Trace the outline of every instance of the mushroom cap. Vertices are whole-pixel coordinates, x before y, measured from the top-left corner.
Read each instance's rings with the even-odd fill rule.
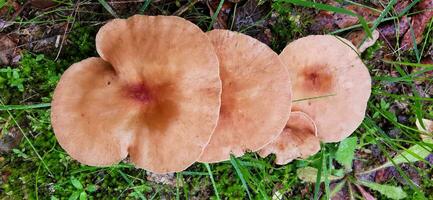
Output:
[[[318,137],[325,142],[337,142],[342,140],[354,132],[364,119],[367,105],[371,90],[371,79],[368,70],[359,57],[354,46],[347,40],[339,37],[328,35],[312,35],[297,40],[287,45],[280,55],[281,60],[285,63],[291,75],[293,98],[294,100],[292,110],[306,112],[315,122],[318,129]]]
[[[97,166],[106,166],[119,162],[129,154],[132,162],[137,166],[156,173],[164,173],[182,171],[195,162],[209,141],[218,120],[221,99],[221,81],[219,77],[219,68],[218,59],[208,38],[196,25],[177,17],[152,16],[135,16],[125,20],[116,19],[108,23],[99,30],[96,41],[97,49],[102,58],[89,58],[73,65],[64,73],[55,91],[52,106],[52,122],[55,133],[61,146],[75,159],[82,163]]]
[[[279,165],[284,165],[290,162],[294,159],[299,158],[305,158],[316,153],[320,150],[320,141],[316,136],[317,132],[317,128],[313,120],[306,113],[299,111],[295,111],[291,113],[291,114],[286,126],[279,136],[273,141],[259,151],[259,155],[263,158],[268,156],[269,154],[274,153],[276,157],[275,163]]]
[[[277,54],[267,46],[259,41],[247,35],[226,30],[214,30],[207,33],[216,50],[220,63],[220,74],[223,86],[222,101],[219,121],[214,133],[209,144],[205,149],[199,160],[200,162],[213,163],[230,159],[230,154],[237,156],[242,156],[246,150],[256,151],[272,141],[283,129],[290,115],[291,101],[291,90],[290,79],[286,68],[280,60]]]

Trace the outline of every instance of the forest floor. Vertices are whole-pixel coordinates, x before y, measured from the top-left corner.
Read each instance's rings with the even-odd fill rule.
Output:
[[[351,1],[247,0],[114,0],[110,1],[70,0],[0,0],[0,199],[225,199],[433,199],[432,139],[423,126],[415,123],[423,120],[426,125],[433,116],[433,0],[391,0]],[[253,153],[221,163],[208,165],[197,163],[183,172],[165,175],[157,175],[135,168],[125,161],[111,167],[99,168],[79,164],[65,153],[54,136],[50,122],[50,107],[53,91],[61,75],[71,64],[92,56],[97,56],[94,38],[99,28],[112,18],[126,18],[135,14],[158,15],[178,15],[198,25],[204,31],[217,28],[229,29],[247,34],[267,44],[279,54],[289,41],[312,34],[331,34],[346,38],[359,45],[359,36],[364,37],[371,33],[374,37],[361,56],[373,79],[372,95],[369,100],[367,113],[363,122],[353,135],[340,143],[322,144],[320,152],[304,160],[297,160],[283,166],[273,164],[275,157],[260,158]],[[369,26],[363,26],[363,19]]]

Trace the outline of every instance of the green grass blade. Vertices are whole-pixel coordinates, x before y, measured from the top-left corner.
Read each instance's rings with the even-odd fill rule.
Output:
[[[230,155],[230,161],[236,172],[240,179],[242,183],[242,185],[247,194],[249,199],[251,200],[252,198],[252,197],[248,188],[248,186],[243,174],[241,171],[239,164],[239,163],[236,158],[232,155]]]
[[[371,30],[375,30],[378,26],[378,25],[382,23],[384,18],[385,18],[386,15],[388,15],[389,11],[393,8],[397,1],[398,0],[394,0],[390,1],[383,11],[381,13],[377,19],[375,20],[371,29]]]
[[[322,143],[320,162],[321,163],[318,168],[318,172],[317,173],[315,186],[313,199],[316,200],[320,199],[319,198],[319,193],[322,177],[322,171],[325,158],[324,157],[324,148]]]
[[[120,170],[116,170],[128,184],[130,188],[131,187],[137,194],[139,194],[140,199],[145,200],[146,200],[146,198],[142,193],[142,192],[137,190],[133,183],[134,182],[130,180],[125,173],[124,173]]]
[[[153,0],[145,0],[145,1],[139,10],[139,14],[144,14],[144,13],[152,1]]]
[[[221,10],[224,3],[224,0],[220,0],[219,4],[217,8],[211,18],[211,22],[207,30],[210,31],[212,29],[213,25],[215,22],[219,13]]]
[[[410,22],[409,24],[409,29],[411,37],[411,38],[413,45],[413,49],[415,53],[417,60],[418,64],[420,62],[421,58],[417,45],[416,38],[413,28],[412,24]]]
[[[34,109],[39,108],[46,108],[51,106],[51,104],[49,103],[40,103],[42,104],[25,105],[0,105],[0,111],[20,110]]]
[[[204,163],[205,166],[207,170],[212,183],[215,194],[218,200],[220,200],[221,199],[219,195],[219,193],[217,189],[215,181],[210,167],[208,163]]]
[[[120,18],[118,16],[108,3],[104,0],[98,0],[98,1],[111,15],[116,18]]]
[[[0,9],[4,7],[6,3],[6,0],[0,0]]]

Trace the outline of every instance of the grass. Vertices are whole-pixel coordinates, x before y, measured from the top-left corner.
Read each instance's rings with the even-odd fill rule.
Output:
[[[109,198],[130,199],[188,199],[192,198],[207,199],[274,199],[281,196],[285,199],[329,198],[345,187],[351,197],[361,196],[357,191],[357,186],[362,185],[378,186],[358,180],[363,171],[345,168],[338,160],[339,144],[324,144],[320,153],[304,160],[298,160],[283,166],[277,166],[273,164],[275,157],[271,156],[263,159],[252,153],[221,163],[208,165],[196,164],[185,171],[175,175],[176,185],[165,185],[148,181],[146,171],[133,168],[130,164],[122,163],[109,167],[101,168],[82,165],[71,159],[57,143],[50,124],[50,104],[52,93],[62,72],[73,63],[96,54],[93,39],[98,28],[106,19],[112,18],[114,14],[124,16],[103,0],[99,0],[100,8],[97,12],[87,9],[95,4],[89,1],[82,1],[77,19],[68,34],[69,43],[65,46],[59,59],[55,60],[57,52],[43,54],[23,51],[19,66],[0,67],[0,136],[16,130],[24,135],[24,140],[9,154],[0,155],[0,173],[4,178],[0,179],[0,198],[13,199],[105,199]],[[384,159],[399,173],[382,183],[395,189],[401,188],[407,195],[409,199],[433,199],[433,181],[429,179],[433,172],[430,164],[411,149],[415,144],[428,151],[433,145],[420,139],[420,132],[415,125],[415,121],[424,118],[433,119],[433,98],[422,96],[421,91],[432,87],[433,80],[422,76],[433,70],[433,66],[419,63],[420,59],[427,51],[428,45],[433,43],[431,32],[433,28],[430,22],[423,41],[414,51],[404,52],[394,51],[394,61],[378,59],[377,57],[386,46],[382,42],[378,42],[361,55],[373,77],[372,96],[369,101],[367,115],[363,123],[353,135],[358,138],[354,163],[363,162],[367,171],[383,165],[377,160]],[[270,46],[278,53],[287,42],[309,34],[307,28],[312,22],[312,18],[303,13],[305,6],[311,10],[321,9],[353,15],[347,11],[306,1],[283,0],[272,2],[271,11],[280,14],[271,28],[273,39]],[[74,1],[63,1],[63,6],[36,13],[30,17],[16,19],[13,23],[22,28],[32,25],[44,25],[71,21],[70,17],[75,5]],[[384,23],[395,22],[403,15],[412,16],[411,9],[416,4],[412,3],[400,14],[395,13],[390,5],[397,1],[390,1],[376,21],[369,23],[369,27],[364,23],[327,33],[343,36],[354,29],[369,31]],[[225,1],[221,0],[214,15],[210,16],[205,7],[196,4],[182,16],[191,20],[205,30],[212,26]],[[162,4],[149,1],[142,1],[137,6],[136,13],[155,14],[174,13],[179,6],[174,2]],[[308,182],[297,177],[297,169],[312,167],[319,170],[317,174],[312,174],[316,181]],[[380,199],[386,198],[378,188],[368,191]],[[407,169],[414,169],[419,175],[419,183],[415,182]],[[406,152],[402,158],[405,162],[393,159],[401,152]],[[332,181],[327,178],[331,176],[342,177],[340,181]],[[372,150],[378,149],[380,155],[373,155]],[[390,131],[399,132],[396,136],[389,135]],[[270,12],[262,21],[272,17]],[[230,20],[230,27],[234,26],[235,20]],[[393,48],[399,50],[398,42]],[[421,164],[429,166],[421,169]],[[242,7],[240,2],[236,9]],[[424,84],[418,84],[422,79]]]

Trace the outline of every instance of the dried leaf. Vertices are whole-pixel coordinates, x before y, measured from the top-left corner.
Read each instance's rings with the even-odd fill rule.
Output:
[[[316,168],[310,167],[306,167],[298,169],[297,170],[297,177],[303,181],[311,183],[315,183],[316,181],[318,171]],[[339,177],[331,175],[329,175],[327,179],[331,181],[335,180],[339,180],[344,177]],[[322,176],[321,178],[321,182],[324,182],[325,179],[326,178]]]
[[[355,5],[350,5],[343,7],[347,10],[349,10],[365,18],[367,22],[373,21],[378,17],[380,13],[379,13],[367,8]],[[354,25],[358,23],[358,18],[354,16],[344,15],[346,14],[335,13],[334,18],[335,22],[339,28],[345,28]]]
[[[361,53],[363,52],[369,47],[375,44],[375,43],[379,37],[379,31],[375,30],[372,33],[373,38],[369,38],[365,35],[367,34],[363,31],[359,31],[353,32],[346,36],[346,39],[350,40],[358,49]],[[366,39],[365,40],[365,41],[362,40]]]
[[[422,12],[412,17],[412,24],[411,22],[413,29],[416,43],[419,44],[423,39],[423,34],[425,29],[432,18],[433,16],[433,0],[422,0],[417,6],[417,10],[422,11]],[[414,46],[411,31],[408,31],[404,36],[403,41],[402,39],[401,47],[405,50],[412,48]]]
[[[12,60],[18,56],[20,51],[17,47],[17,42],[15,41],[10,37],[6,35],[0,35],[0,65],[8,65],[12,64]]]
[[[392,39],[399,38],[405,34],[409,28],[410,19],[408,17],[404,16],[399,20],[399,23],[397,24],[392,23],[383,25],[378,28],[379,33],[380,31],[380,36],[389,40]]]
[[[320,11],[315,17],[314,22],[310,28],[313,32],[330,31],[335,29],[336,27],[334,19],[334,16],[327,11]]]

